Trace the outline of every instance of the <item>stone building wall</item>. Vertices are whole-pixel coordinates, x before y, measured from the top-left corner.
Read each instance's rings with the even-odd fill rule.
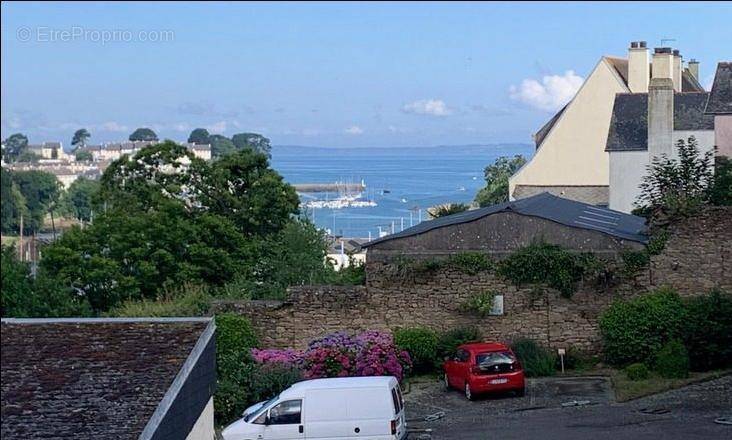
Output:
[[[554,348],[575,348],[590,352],[600,351],[598,316],[614,299],[631,297],[666,284],[687,295],[704,294],[711,288],[717,287],[732,291],[731,247],[732,243],[732,210],[728,208],[713,208],[696,217],[672,227],[664,252],[653,257],[650,266],[632,279],[610,287],[603,287],[594,282],[582,283],[571,299],[561,297],[557,291],[526,286],[521,288],[496,277],[492,272],[469,275],[449,267],[405,279],[396,279],[388,273],[386,261],[371,261],[367,267],[367,286],[304,286],[290,288],[288,301],[218,302],[215,311],[232,311],[250,317],[263,346],[304,348],[308,341],[334,331],[357,331],[369,329],[391,330],[401,327],[424,326],[442,331],[468,325],[477,326],[485,339],[509,341],[519,337],[528,337]],[[461,305],[474,295],[486,291],[504,295],[504,315],[480,317],[473,313],[461,310]]]

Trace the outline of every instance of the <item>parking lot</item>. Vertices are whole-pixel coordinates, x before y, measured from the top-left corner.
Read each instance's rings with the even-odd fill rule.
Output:
[[[732,426],[715,423],[715,419],[732,416],[732,375],[701,383],[624,403],[616,403],[609,379],[605,377],[560,378],[530,379],[525,397],[515,397],[509,394],[483,397],[473,402],[467,401],[460,391],[454,390],[446,391],[438,381],[414,383],[406,396],[410,434],[410,439],[585,439],[732,439]]]

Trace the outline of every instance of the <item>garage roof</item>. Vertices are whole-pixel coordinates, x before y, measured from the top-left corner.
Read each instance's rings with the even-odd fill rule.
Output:
[[[424,222],[400,232],[383,237],[364,244],[362,247],[366,248],[386,241],[415,236],[422,234],[435,229],[471,222],[490,215],[502,212],[511,212],[523,215],[544,218],[568,226],[583,229],[593,230],[622,239],[643,243],[647,242],[645,218],[559,197],[544,192],[535,196],[451,215]]]

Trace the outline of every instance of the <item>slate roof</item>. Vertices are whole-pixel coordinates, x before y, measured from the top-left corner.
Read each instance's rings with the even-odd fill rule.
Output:
[[[542,143],[544,139],[548,134],[553,127],[566,109],[568,104],[560,109],[545,125],[541,127],[539,131],[534,135],[534,139],[537,150]]]
[[[695,77],[691,74],[688,68],[684,68],[682,74],[682,92],[705,92],[705,90]]]
[[[648,95],[644,93],[626,94],[616,94],[605,151],[647,151],[647,119]],[[704,108],[709,94],[705,92],[701,93],[697,92],[684,93],[674,93],[674,130],[688,130],[693,131],[714,129],[714,117],[704,114]]]
[[[3,319],[1,325],[2,357],[1,361],[2,391],[2,439],[66,438],[72,439],[136,439],[140,437],[179,372],[210,323],[207,319],[112,319],[26,320]]]
[[[566,226],[597,231],[618,238],[643,243],[647,242],[645,218],[555,196],[545,192],[535,196],[451,215],[424,222],[400,232],[377,239],[361,246],[367,248],[376,244],[391,240],[415,236],[440,228],[472,222],[487,216],[502,212],[511,212],[523,215],[546,219]]]
[[[705,113],[710,114],[732,114],[732,62],[720,62],[717,66],[714,80],[708,101],[706,106]]]

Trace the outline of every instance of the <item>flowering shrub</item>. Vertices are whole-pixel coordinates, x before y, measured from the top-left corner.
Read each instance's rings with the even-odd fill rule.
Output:
[[[329,377],[370,376],[391,375],[401,380],[412,365],[408,352],[398,350],[390,333],[374,331],[367,331],[356,335],[350,335],[344,332],[339,332],[311,341],[306,350],[302,352],[289,349],[285,350],[252,350],[252,355],[256,362],[263,364],[279,363],[284,365],[295,366],[302,370],[303,377],[307,379]]]

